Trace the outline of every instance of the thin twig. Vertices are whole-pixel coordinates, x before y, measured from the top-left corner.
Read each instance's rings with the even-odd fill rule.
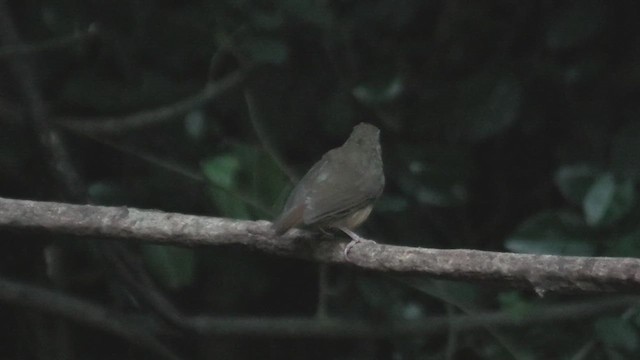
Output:
[[[224,94],[240,86],[244,81],[248,80],[251,69],[246,69],[237,71],[214,83],[208,83],[202,91],[187,98],[165,106],[120,117],[98,117],[94,118],[60,117],[53,119],[57,124],[81,133],[104,133],[115,134],[134,130],[149,126],[160,124],[177,119],[178,117],[187,113],[214,100]]]
[[[263,119],[256,103],[255,96],[250,89],[245,89],[244,95],[248,111],[252,126],[263,148],[275,163],[294,185],[299,179],[299,178],[293,170],[287,166],[285,162],[272,144],[262,125]]]
[[[142,149],[126,144],[121,143],[105,138],[98,134],[87,133],[83,133],[72,128],[68,128],[69,132],[94,141],[125,154],[133,156],[160,169],[182,176],[190,180],[221,191],[240,201],[256,210],[260,211],[265,216],[274,216],[273,211],[263,204],[252,197],[241,191],[222,186],[214,182],[208,181],[202,173],[173,161],[161,158]]]
[[[0,50],[0,58],[15,56],[31,55],[35,53],[40,53],[46,51],[54,50],[79,45],[96,38],[98,34],[98,27],[92,23],[86,31],[78,32],[71,35],[50,39],[39,43],[31,44],[26,44],[3,46]]]

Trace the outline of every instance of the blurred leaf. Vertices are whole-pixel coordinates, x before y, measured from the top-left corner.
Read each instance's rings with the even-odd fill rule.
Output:
[[[521,238],[511,238],[506,242],[505,247],[509,250],[518,253],[534,254],[557,255],[584,256],[595,256],[595,246],[576,240],[543,240],[533,241]]]
[[[407,164],[408,172],[400,175],[397,180],[403,192],[409,197],[415,197],[418,202],[429,205],[452,207],[459,206],[468,202],[468,182],[472,172],[472,165],[467,152],[459,148],[438,146],[429,147],[423,146],[426,151],[420,160],[410,153],[405,156],[410,159],[416,159]]]
[[[597,320],[595,324],[595,332],[600,341],[609,347],[630,351],[636,351],[639,347],[639,343],[638,334],[635,328],[628,322],[620,318],[612,317],[606,317]]]
[[[207,179],[220,186],[226,188],[231,188],[234,183],[235,178],[240,168],[240,162],[236,154],[228,154],[220,155],[202,162],[202,168]]]
[[[207,127],[206,117],[202,109],[195,109],[197,110],[190,111],[185,117],[184,121],[185,131],[187,135],[191,138],[196,140],[200,140],[204,139],[205,135],[205,131]]]
[[[456,110],[462,129],[458,129],[471,141],[478,142],[500,133],[510,126],[518,118],[522,96],[522,87],[518,79],[510,75],[503,75],[497,76],[485,73],[473,77],[459,84],[459,101],[456,105]]]
[[[144,245],[142,248],[143,257],[148,268],[153,276],[164,286],[170,289],[178,289],[182,287],[190,285],[194,281],[195,265],[194,249],[183,248],[161,245]]]
[[[204,160],[201,165],[205,176],[208,180],[228,191],[213,187],[208,189],[211,197],[223,216],[241,219],[248,219],[251,217],[246,204],[241,201],[238,197],[229,192],[236,192],[238,188],[237,178],[240,168],[240,162],[236,154],[228,153]]]
[[[555,182],[564,197],[575,205],[581,205],[586,195],[600,171],[589,165],[585,164],[579,164],[575,165],[567,165],[560,168],[555,175]]]
[[[289,51],[288,47],[284,41],[276,38],[260,37],[253,37],[255,38],[248,39],[242,42],[241,46],[248,54],[251,60],[257,63],[272,64],[278,65],[284,63],[287,59],[289,55]]]
[[[636,181],[640,180],[640,122],[634,121],[619,130],[613,140],[611,155],[611,160],[614,173],[622,178]]]
[[[589,236],[588,228],[585,224],[581,217],[573,213],[562,211],[547,211],[538,214],[530,218],[520,225],[516,230],[505,242],[505,248],[513,252],[537,254],[592,256],[595,254],[595,245],[588,242]]]
[[[565,49],[583,45],[597,34],[603,30],[606,20],[606,3],[598,0],[584,0],[582,1],[572,2],[570,6],[560,11],[557,15],[553,17],[551,23],[547,26],[546,39],[547,46],[553,49]]]
[[[213,201],[220,212],[219,215],[236,219],[251,219],[252,217],[247,205],[240,199],[227,191],[215,188],[209,188],[208,192]],[[228,190],[232,192],[235,190]]]
[[[224,216],[245,219],[274,215],[258,211],[241,200],[236,194],[241,194],[259,204],[269,204],[263,207],[268,208],[275,203],[281,193],[289,184],[288,180],[278,166],[266,152],[259,150],[255,147],[241,144],[236,144],[230,152],[204,160],[201,165],[207,179],[228,191],[215,188],[210,188],[210,193],[216,205]]]
[[[403,78],[399,75],[395,75],[391,79],[387,79],[384,83],[369,84],[356,86],[352,91],[353,96],[365,104],[374,105],[386,103],[396,100],[401,95],[404,90],[405,86]]]
[[[584,199],[583,208],[587,224],[592,226],[609,225],[619,220],[629,212],[635,203],[635,189],[633,183],[629,180],[621,182],[617,182],[612,174],[608,173],[604,173],[599,176],[589,189]]]
[[[510,313],[515,317],[519,319],[526,319],[528,314],[530,313],[533,307],[518,291],[507,291],[505,292],[501,292],[498,296],[498,300],[500,304],[502,309],[504,309]]]
[[[262,204],[273,205],[281,191],[291,185],[289,180],[277,164],[268,153],[256,147],[243,145],[240,144],[235,146],[235,151],[238,155],[242,163],[242,175],[245,180],[241,185],[245,193],[251,196]]]

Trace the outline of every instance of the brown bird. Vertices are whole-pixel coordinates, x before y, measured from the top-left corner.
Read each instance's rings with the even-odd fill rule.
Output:
[[[281,215],[273,222],[273,228],[278,235],[285,234],[290,228],[303,226],[321,229],[341,229],[356,242],[362,239],[351,230],[363,223],[371,213],[374,203],[383,191],[385,181],[382,162],[378,128],[365,122],[354,126],[352,133],[342,146],[329,151],[311,168],[295,187],[289,196]],[[345,248],[345,255],[350,247]]]

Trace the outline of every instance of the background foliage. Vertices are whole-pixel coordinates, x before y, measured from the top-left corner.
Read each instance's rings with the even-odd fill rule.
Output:
[[[381,127],[387,187],[373,215],[360,233],[384,243],[443,248],[466,248],[552,254],[639,257],[640,237],[637,184],[640,179],[640,102],[639,3],[631,1],[432,1],[206,0],[185,2],[168,0],[112,1],[32,0],[10,2],[11,14],[25,43],[36,44],[98,26],[99,38],[30,54],[51,117],[121,115],[169,104],[198,91],[207,83],[210,58],[224,46],[241,59],[261,65],[247,85],[171,121],[119,134],[92,135],[66,130],[64,138],[74,163],[85,180],[90,202],[249,219],[273,219],[291,186],[286,174],[264,148],[266,138],[290,169],[300,175],[326,151],[344,142],[354,124],[365,120]],[[440,359],[637,358],[640,353],[637,313],[632,309],[624,314],[565,324],[530,325],[509,333],[490,330],[389,340],[357,340],[238,338],[180,346],[193,358],[309,358],[352,358]],[[259,254],[240,248],[181,249],[146,245],[140,251],[152,275],[179,307],[189,314],[313,316],[318,293],[317,265]],[[503,309],[526,313],[527,309],[569,299],[558,295],[540,300],[530,293],[449,282],[423,282],[419,286],[345,268],[330,269],[329,315],[383,321],[427,318],[433,315]],[[122,300],[93,250],[83,242],[3,232],[0,255],[1,276],[28,282],[63,286],[63,290],[130,311],[146,311],[142,305]],[[6,65],[12,54],[0,55],[0,197],[61,200],[27,116],[16,78]],[[41,351],[50,342],[37,315],[1,308],[1,358],[47,358]],[[74,351],[80,357],[120,358],[131,355],[130,345],[83,328],[72,329]],[[53,241],[64,249],[67,266],[56,282],[46,271],[45,255]],[[203,182],[186,175],[202,173]]]

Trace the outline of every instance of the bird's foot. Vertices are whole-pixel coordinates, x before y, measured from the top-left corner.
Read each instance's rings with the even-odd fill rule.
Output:
[[[349,257],[348,255],[350,250],[356,245],[360,243],[367,242],[375,243],[375,241],[371,240],[365,239],[361,237],[352,231],[344,227],[339,228],[352,239],[352,241],[348,243],[345,247],[343,251],[344,256],[347,261],[349,261]]]

